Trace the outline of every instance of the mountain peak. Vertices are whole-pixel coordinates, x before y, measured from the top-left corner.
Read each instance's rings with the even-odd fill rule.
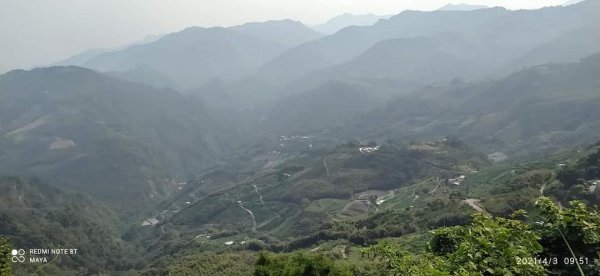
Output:
[[[70,75],[74,74],[81,75],[85,74],[98,75],[103,75],[90,69],[72,65],[68,65],[62,66],[38,67],[28,70],[18,69],[12,70],[4,74],[0,75],[0,78],[4,78],[23,77],[27,78],[31,77],[35,75],[44,76],[55,76],[63,74],[64,75]]]
[[[302,22],[290,19],[281,19],[277,20],[270,20],[259,22],[248,22],[240,25],[232,26],[233,29],[246,27],[253,26],[257,26],[264,25],[262,26],[271,25],[277,25],[298,26],[305,26]]]
[[[437,10],[444,11],[470,11],[480,9],[490,8],[488,6],[482,5],[473,5],[461,3],[459,4],[447,4]]]
[[[263,22],[251,22],[236,26],[230,27],[230,29],[234,30],[247,35],[278,43],[286,47],[293,47],[305,42],[313,40],[321,37],[321,34],[310,28],[302,23],[301,22],[289,19],[284,19],[280,20],[271,20]]]
[[[322,33],[327,34],[332,34],[344,28],[351,26],[365,26],[372,25],[376,23],[381,19],[386,19],[390,17],[389,15],[378,15],[370,13],[368,14],[357,14],[346,13],[333,17],[323,24],[318,25],[313,27],[313,28]]]
[[[583,0],[570,0],[566,1],[566,2],[561,5],[563,6],[567,6],[579,3],[580,2],[585,1]]]

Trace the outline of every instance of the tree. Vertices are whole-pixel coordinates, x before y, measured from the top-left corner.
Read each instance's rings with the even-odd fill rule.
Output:
[[[527,213],[521,210],[516,212],[509,218],[494,218],[481,214],[475,214],[470,225],[441,228],[432,231],[433,236],[429,243],[427,252],[415,254],[409,253],[400,246],[393,246],[386,242],[382,242],[363,251],[371,257],[384,259],[387,264],[388,274],[401,275],[543,275],[547,273],[553,275],[571,275],[575,272],[581,275],[596,275],[600,268],[600,213],[579,201],[570,201],[571,208],[560,209],[550,198],[542,197],[536,201],[537,212],[533,224],[526,223]],[[565,263],[565,258],[575,258],[578,262]]]
[[[569,202],[571,208],[560,209],[549,197],[541,197],[536,202],[536,206],[540,209],[541,219],[536,225],[537,230],[541,235],[541,243],[545,249],[540,256],[552,258],[555,257],[561,259],[558,263],[549,267],[549,270],[558,274],[565,274],[572,273],[573,269],[573,265],[565,264],[562,259],[566,257],[581,258],[588,258],[589,261],[583,264],[577,264],[577,268],[581,274],[593,275],[600,270],[598,263],[600,248],[600,213],[588,207],[580,201],[573,201]]]
[[[534,263],[520,264],[519,260],[531,258],[541,251],[543,247],[538,243],[539,237],[527,224],[522,221],[502,218],[493,218],[479,213],[474,215],[474,219],[471,225],[461,229],[460,234],[462,238],[457,250],[450,255],[449,258],[453,266],[453,270],[466,273],[488,273],[496,275],[504,275],[508,274],[521,275],[543,275],[543,266]]]
[[[11,275],[12,261],[11,262],[12,252],[12,246],[10,242],[7,238],[0,236],[0,276],[6,276]]]
[[[373,253],[386,259],[390,270],[396,275],[482,275],[544,275],[544,269],[540,264],[527,262],[523,263],[519,260],[530,259],[543,250],[538,241],[539,237],[530,227],[527,223],[519,220],[500,218],[494,218],[478,213],[473,216],[473,222],[469,225],[463,227],[441,228],[433,231],[434,236],[429,245],[429,252],[422,254],[412,255],[400,248],[390,246],[386,244],[380,244],[370,249]]]
[[[430,254],[416,255],[392,245],[385,241],[383,241],[375,245],[367,248],[362,251],[363,256],[367,256],[373,260],[383,260],[387,265],[386,270],[386,274],[398,275],[425,276],[437,276],[450,275],[448,264],[444,259]]]
[[[566,188],[568,188],[572,186],[577,184],[577,181],[580,177],[580,172],[574,168],[566,168],[558,172],[556,177],[560,182],[564,184]]]
[[[597,179],[600,178],[600,167],[593,165],[592,166],[588,166],[585,171],[585,178],[589,180],[593,179]]]
[[[292,254],[271,254],[261,253],[256,263],[254,275],[257,276],[266,276],[277,275],[286,276],[299,275],[314,276],[337,275],[343,276],[346,275],[352,275],[351,269],[343,264],[334,262],[331,258],[317,254],[304,254],[300,253]]]
[[[455,252],[462,241],[462,237],[460,236],[460,232],[459,227],[448,227],[442,228],[434,232],[434,236],[429,243],[429,250],[434,254],[438,256],[444,256],[451,253]]]

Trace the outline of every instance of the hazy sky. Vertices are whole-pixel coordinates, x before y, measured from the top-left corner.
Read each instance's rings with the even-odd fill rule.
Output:
[[[17,68],[28,68],[32,66],[49,64],[91,48],[110,48],[130,43],[150,35],[177,31],[189,26],[229,26],[251,21],[260,21],[290,18],[310,24],[322,23],[331,17],[347,12],[357,14],[371,13],[380,14],[396,14],[406,9],[423,10],[434,10],[448,3],[464,3],[494,6],[501,6],[511,9],[530,9],[546,6],[559,5],[568,0],[494,0],[472,1],[418,0],[0,0],[0,73]]]

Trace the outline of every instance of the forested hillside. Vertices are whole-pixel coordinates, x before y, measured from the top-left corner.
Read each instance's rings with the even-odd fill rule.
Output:
[[[428,137],[456,136],[488,154],[501,150],[511,154],[525,155],[537,152],[553,151],[580,144],[590,143],[600,138],[595,130],[600,127],[600,113],[597,107],[600,102],[600,95],[596,92],[600,84],[595,76],[600,75],[600,55],[596,54],[573,64],[551,64],[529,68],[515,73],[503,79],[480,83],[467,83],[458,81],[440,85],[432,85],[414,93],[400,97],[382,107],[367,113],[355,116],[341,129],[343,137],[351,136],[367,139],[391,139],[416,140]]]
[[[310,230],[309,218],[322,217],[321,227],[313,228],[314,234],[282,244],[273,237],[275,233],[296,237],[303,234],[296,232],[268,232],[270,228],[264,226],[243,234],[208,229],[189,241],[183,234],[177,238],[186,244],[182,250],[194,258],[162,260],[168,268],[147,271],[176,271],[180,273],[192,273],[201,267],[209,272],[221,266],[238,269],[228,273],[251,274],[242,271],[254,269],[254,275],[298,275],[306,272],[318,275],[394,274],[407,275],[452,275],[459,272],[502,274],[506,273],[536,275],[552,272],[562,274],[578,269],[575,261],[579,262],[584,275],[592,275],[597,269],[595,253],[600,245],[596,234],[600,220],[596,207],[600,198],[597,176],[585,177],[583,171],[593,171],[600,148],[596,146],[572,150],[537,160],[529,160],[496,166],[484,165],[461,176],[449,173],[437,179],[426,179],[410,182],[386,194],[371,193],[364,201],[370,201],[375,208],[361,214],[357,209],[349,210],[345,207],[335,207],[335,200],[307,200],[304,212],[310,212],[310,216],[304,216],[295,229]],[[260,218],[260,198],[256,198],[257,204],[246,199],[242,202]],[[181,234],[181,222],[166,225],[170,236]],[[208,248],[220,258],[209,268],[202,260],[216,256],[206,252]],[[273,203],[263,187],[260,192],[265,205]],[[579,184],[571,184],[567,175],[579,179]],[[382,158],[386,154],[376,151],[370,157]],[[433,145],[413,145],[422,151]],[[244,260],[234,265],[227,265],[234,260]],[[173,218],[187,214],[184,210]],[[255,262],[254,268],[247,264]],[[229,195],[236,194],[231,189]]]
[[[589,0],[548,7],[547,3],[513,2],[504,7],[391,0],[402,9],[391,10],[379,1],[298,1],[176,1],[85,1],[78,3],[53,2],[38,25],[26,20],[46,2],[0,1],[0,42],[11,52],[29,54],[14,57],[0,49],[0,57],[23,68],[0,74],[0,276],[11,275],[320,275],[597,275],[600,270],[600,41],[600,0]],[[331,13],[360,4],[393,16],[343,14],[327,21]],[[78,66],[35,67],[27,62],[42,57]],[[77,254],[42,253],[34,249],[77,249]],[[312,27],[287,16],[310,14]],[[165,33],[139,41],[132,38],[147,33]],[[71,37],[57,49],[52,46],[63,37]],[[83,13],[86,22],[69,22]],[[63,53],[82,53],[65,59]]]
[[[180,95],[175,90],[159,90],[109,77],[90,70],[77,67],[52,67],[27,71],[14,71],[0,77],[0,150],[0,173],[40,177],[57,186],[66,187],[89,193],[117,204],[146,201],[169,194],[176,189],[176,181],[183,182],[188,176],[215,165],[227,148],[228,127],[220,124],[200,102]]]
[[[134,260],[129,257],[135,256],[133,248],[121,239],[119,233],[120,223],[114,212],[107,206],[99,202],[88,195],[60,190],[34,179],[24,179],[16,177],[1,177],[0,182],[0,235],[9,239],[13,248],[76,248],[79,252],[75,255],[61,255],[55,259],[52,255],[38,255],[49,259],[47,265],[41,264],[31,264],[13,267],[13,274],[18,275],[33,275],[38,272],[42,275],[55,274],[67,275],[94,274],[102,272],[126,270],[132,265]],[[27,254],[28,258],[34,256]]]

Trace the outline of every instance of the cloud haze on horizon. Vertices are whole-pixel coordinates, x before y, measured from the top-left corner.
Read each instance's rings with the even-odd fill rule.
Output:
[[[264,21],[274,19],[290,19],[297,20],[309,25],[322,23],[331,17],[345,13],[362,14],[368,13],[383,14],[396,14],[406,9],[421,10],[434,10],[449,3],[461,3],[505,7],[509,9],[532,9],[547,6],[559,5],[566,1],[546,0],[447,1],[441,0],[424,1],[412,0],[403,1],[397,0],[263,0],[248,1],[242,0],[197,1],[185,0],[133,0],[129,1],[115,0],[58,0],[54,1],[34,0],[0,0],[0,69],[0,73],[19,68],[27,69],[33,66],[41,66],[53,63],[91,48],[113,48],[139,40],[146,36],[174,32],[190,26],[228,26],[257,21]]]

